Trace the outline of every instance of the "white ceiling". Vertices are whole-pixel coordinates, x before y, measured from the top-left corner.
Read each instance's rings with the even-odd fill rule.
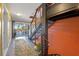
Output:
[[[11,10],[13,20],[18,21],[25,21],[30,22],[32,20],[28,17],[34,15],[35,11],[36,11],[37,7],[41,5],[41,3],[11,3],[9,4],[10,8],[10,12]],[[19,16],[16,15],[18,13],[23,15]]]

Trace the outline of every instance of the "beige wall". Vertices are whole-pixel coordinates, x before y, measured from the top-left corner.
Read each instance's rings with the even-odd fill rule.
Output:
[[[0,57],[2,54],[2,29],[1,31],[2,27],[1,29],[2,25],[1,23],[3,22],[1,21],[2,19],[2,14],[1,10],[2,8],[2,4],[0,2]]]

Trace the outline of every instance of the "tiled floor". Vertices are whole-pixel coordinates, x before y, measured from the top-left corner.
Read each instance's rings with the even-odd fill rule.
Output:
[[[37,56],[39,54],[37,53],[39,52],[35,51],[34,46],[29,40],[24,37],[20,37],[16,39],[14,39],[12,40],[10,46],[6,55],[9,56]]]
[[[37,53],[33,47],[31,47],[30,42],[27,43],[28,40],[20,39],[16,40],[15,41],[15,55],[18,56],[37,56],[38,55],[38,51]],[[29,43],[29,44],[28,45],[28,43]]]

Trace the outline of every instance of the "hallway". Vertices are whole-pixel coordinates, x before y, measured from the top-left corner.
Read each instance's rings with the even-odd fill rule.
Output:
[[[31,31],[29,30],[32,30],[27,27],[30,27],[31,23],[33,19],[29,17],[32,16],[35,14],[36,10],[38,7],[39,5],[40,7],[41,3],[34,4],[36,3],[28,4],[29,3],[21,4],[23,3],[19,4],[15,3],[11,3],[7,4],[9,3],[5,3],[0,5],[1,11],[2,12],[1,17],[3,16],[3,18],[0,24],[1,24],[0,28],[1,26],[0,30],[3,30],[1,32],[2,38],[0,35],[1,40],[0,41],[1,46],[0,47],[1,47],[0,50],[0,55],[9,56],[38,56],[39,54],[39,53],[36,48],[36,46],[33,42],[29,37],[31,36],[30,33],[31,35]],[[35,32],[35,29],[34,30]]]
[[[71,55],[75,56],[79,55],[79,7],[78,9],[79,5],[78,3],[66,3],[68,4],[64,3],[28,3],[30,4],[26,3],[19,3],[21,4],[15,3],[5,3],[1,4],[0,2],[0,10],[1,8],[0,17],[1,17],[0,20],[0,55],[5,56],[71,56]]]

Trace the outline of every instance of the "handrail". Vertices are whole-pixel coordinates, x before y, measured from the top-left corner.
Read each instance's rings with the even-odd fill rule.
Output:
[[[32,38],[38,31],[38,29],[43,25],[41,24],[40,24],[31,35],[29,38],[29,39],[33,39]]]

